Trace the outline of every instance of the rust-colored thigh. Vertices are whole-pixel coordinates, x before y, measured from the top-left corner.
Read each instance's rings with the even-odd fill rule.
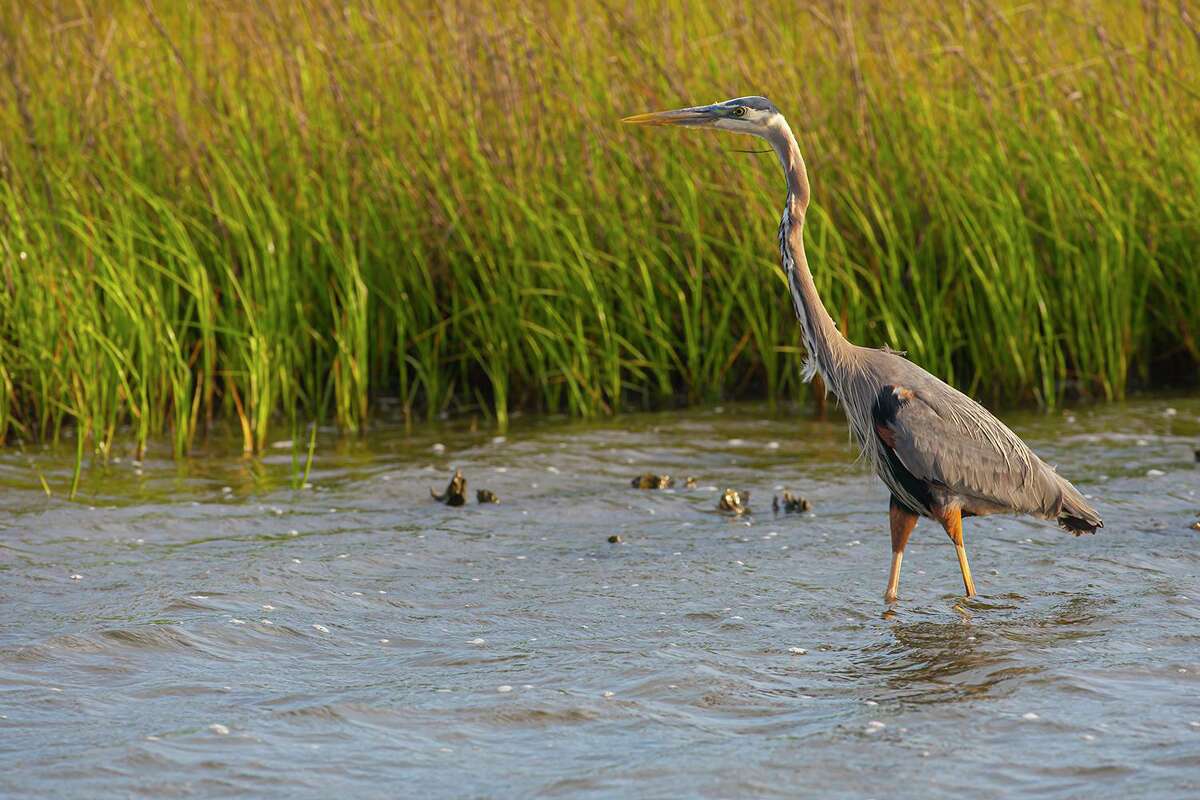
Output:
[[[950,507],[933,508],[934,518],[941,523],[949,537],[956,546],[962,546],[963,542],[962,517],[961,509]]]
[[[917,523],[918,516],[892,501],[889,511],[890,526],[893,552],[902,552],[905,548],[909,538]]]

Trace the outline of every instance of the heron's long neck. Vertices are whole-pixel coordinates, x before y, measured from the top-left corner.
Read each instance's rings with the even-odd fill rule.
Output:
[[[806,257],[803,239],[803,228],[809,200],[809,185],[805,165],[794,136],[785,122],[773,129],[769,140],[779,156],[787,181],[788,195],[779,230],[781,257],[797,316],[801,324],[809,358],[805,372],[805,379],[811,379],[813,373],[820,373],[828,387],[840,396],[841,376],[851,358],[851,346],[840,333],[818,294]]]

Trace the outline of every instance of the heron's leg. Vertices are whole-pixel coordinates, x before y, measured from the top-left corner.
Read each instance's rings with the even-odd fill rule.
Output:
[[[908,540],[917,523],[918,517],[899,504],[893,494],[890,504],[889,513],[892,547],[892,556],[891,567],[887,586],[884,597],[885,602],[896,602],[903,554]]]
[[[955,546],[961,572],[967,597],[971,597],[976,595],[975,589],[963,541],[961,509],[953,509],[945,509],[940,519],[948,535]]]

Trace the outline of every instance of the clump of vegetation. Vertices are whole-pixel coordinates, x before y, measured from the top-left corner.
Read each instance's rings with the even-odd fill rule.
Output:
[[[218,418],[237,420],[248,452],[263,448],[270,428],[331,419],[348,432],[362,429],[377,398],[392,396],[410,417],[476,407],[503,423],[515,406],[593,416],[633,407],[734,396],[800,397],[799,338],[777,265],[773,231],[782,196],[773,156],[730,152],[727,140],[627,132],[616,123],[623,114],[753,93],[767,94],[791,117],[814,178],[807,242],[817,281],[842,329],[857,343],[894,346],[977,397],[1055,404],[1066,392],[1115,398],[1159,369],[1194,371],[1200,360],[1200,80],[1200,22],[1181,3],[1100,0],[1037,4],[984,0],[916,4],[875,0],[597,3],[459,2],[387,8],[320,0],[154,4],[114,0],[79,5],[7,4],[0,14],[0,437],[54,439],[68,423],[102,453],[126,424],[139,444],[167,432],[181,454]]]

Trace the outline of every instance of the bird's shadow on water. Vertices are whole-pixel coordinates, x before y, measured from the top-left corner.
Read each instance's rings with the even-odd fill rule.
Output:
[[[913,618],[945,612],[884,612],[886,630],[880,640],[865,647],[847,667],[847,678],[867,684],[876,684],[883,695],[898,701],[918,705],[958,700],[1006,697],[1030,677],[1042,673],[1047,667],[1044,651],[1082,639],[1104,636],[1111,598],[1066,593],[1046,596],[1033,603],[1018,595],[956,601],[952,607],[955,620]]]

